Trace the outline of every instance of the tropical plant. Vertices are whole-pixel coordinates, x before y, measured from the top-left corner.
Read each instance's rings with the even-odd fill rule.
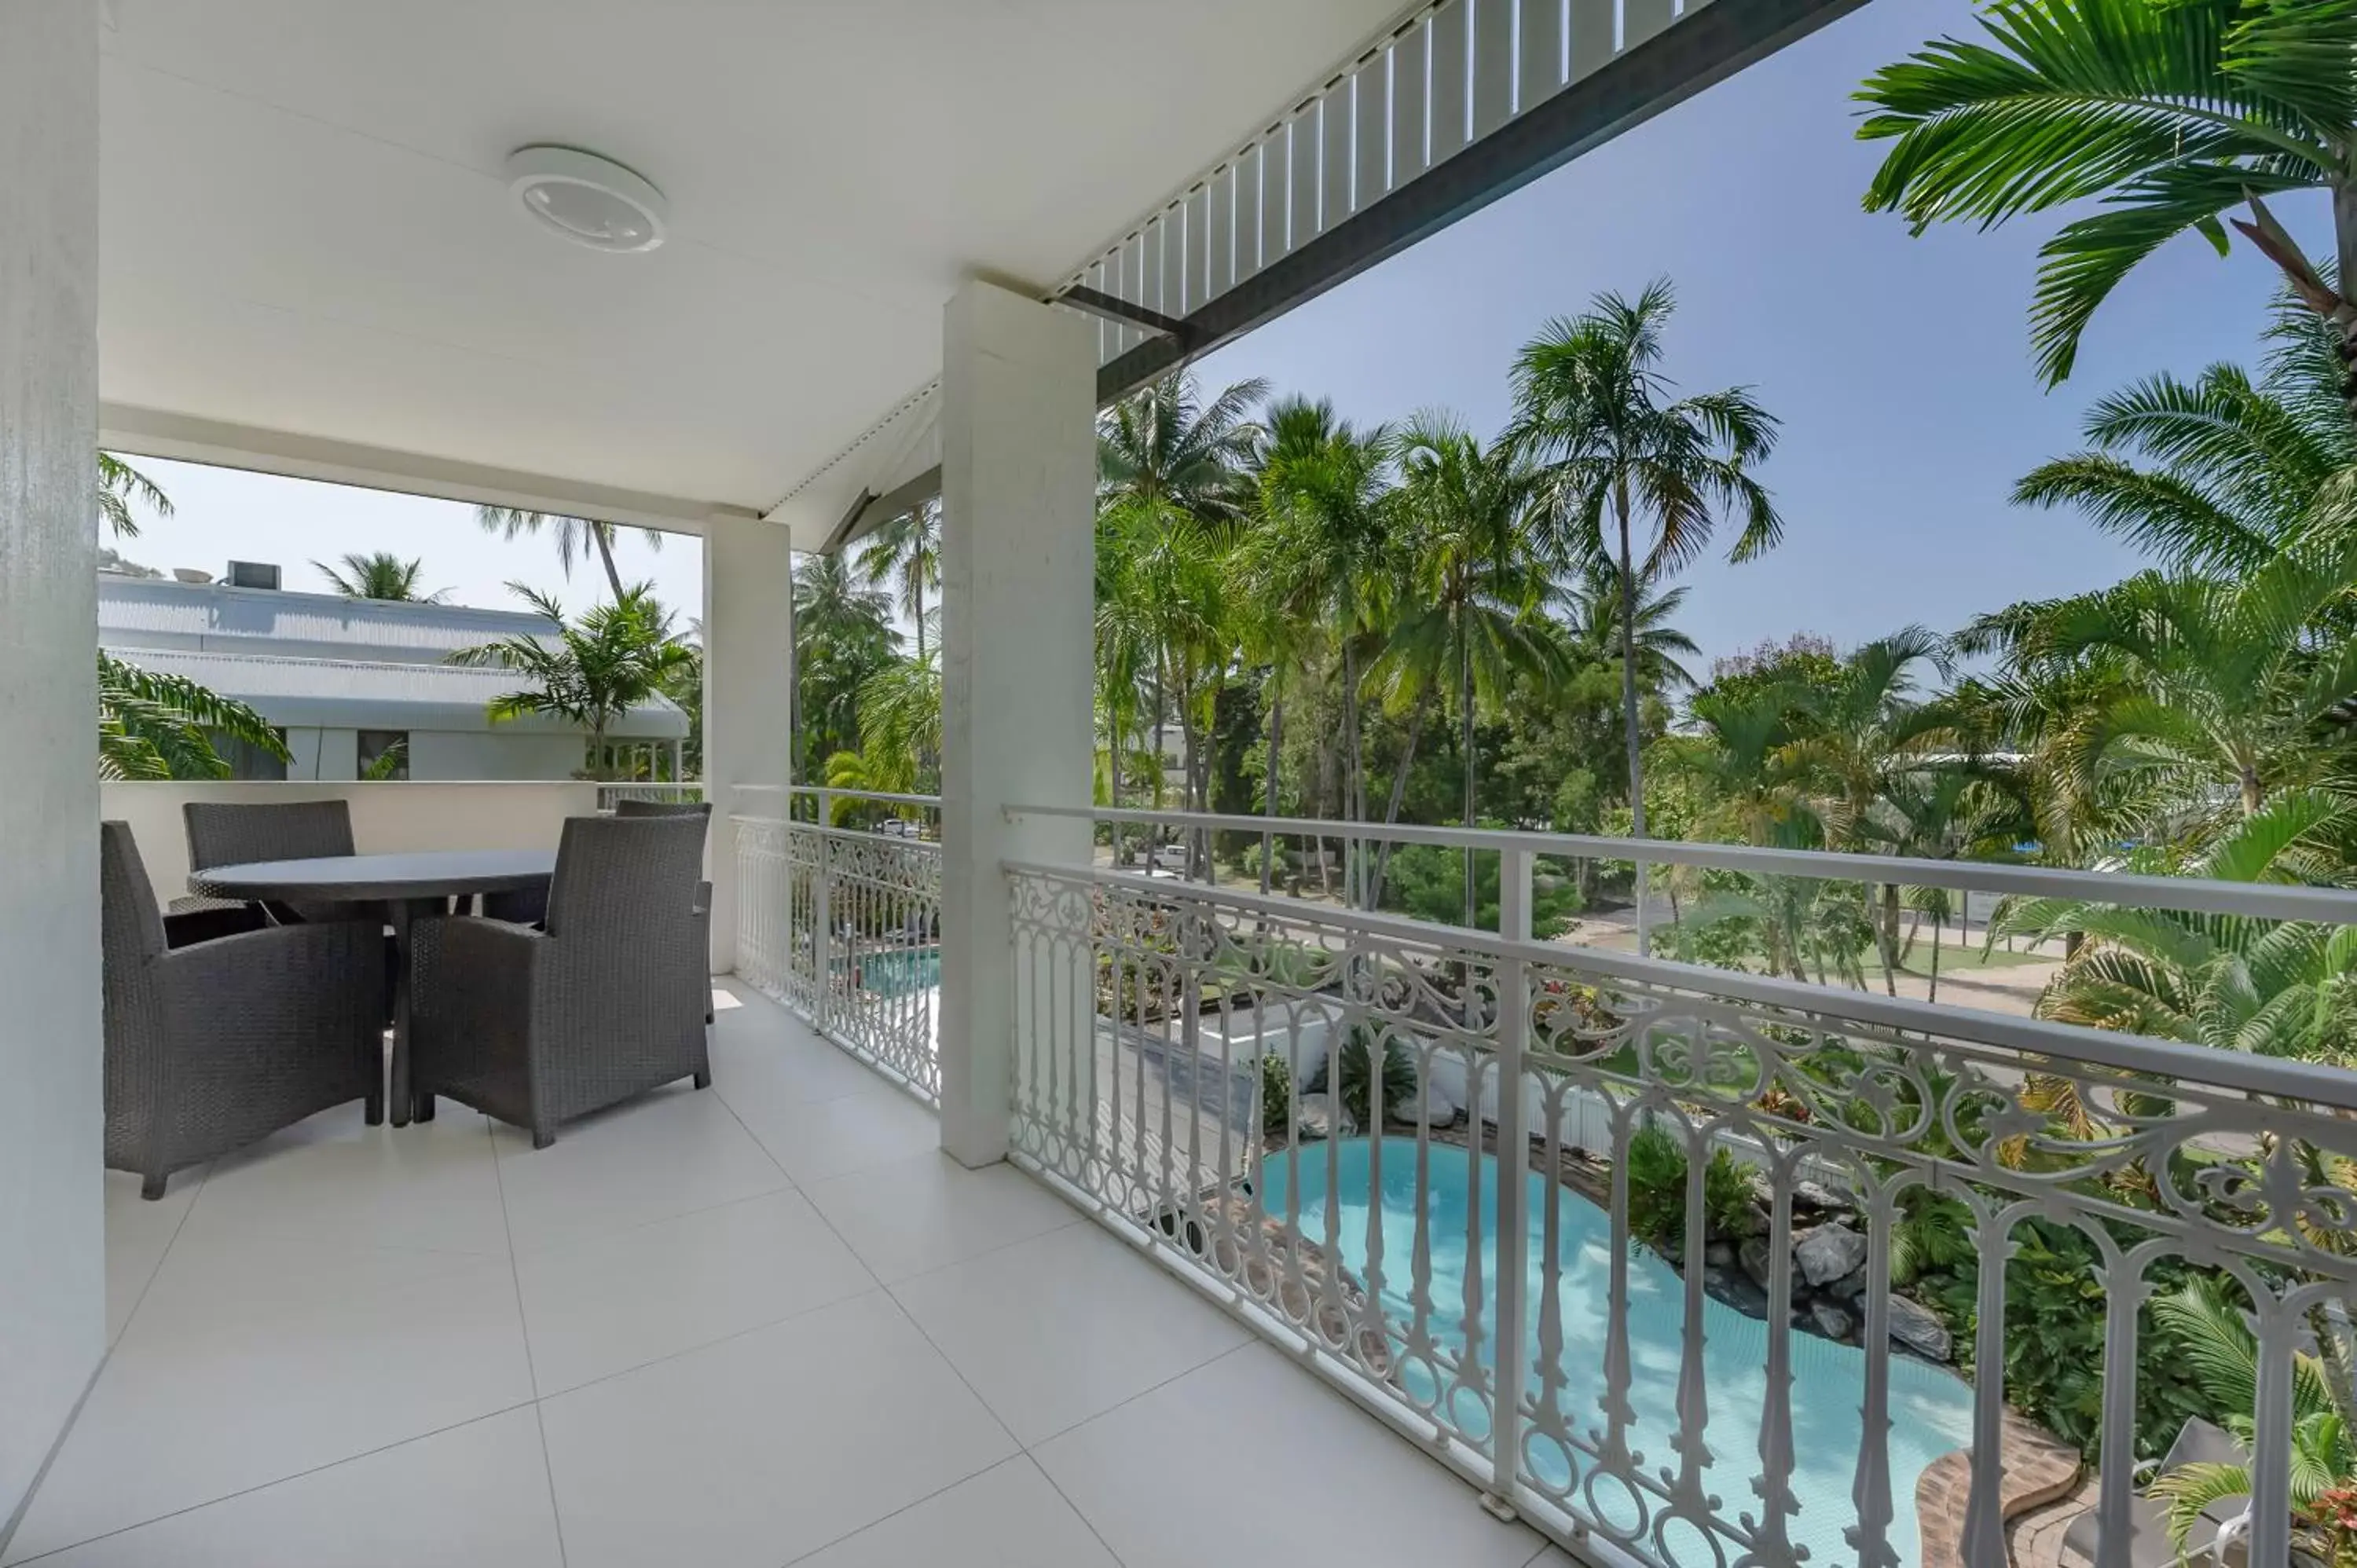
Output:
[[[2341,367],[2334,329],[2285,297],[2273,309],[2263,372],[2257,379],[2233,363],[2212,364],[2189,382],[2163,371],[2097,400],[2082,423],[2088,449],[2042,465],[2018,482],[2013,500],[2022,506],[2073,508],[2091,523],[2177,571],[2242,573],[2260,568],[2280,551],[2345,520],[2348,510],[2347,484],[2334,481],[2357,463],[2357,441],[2341,398]]]
[[[1378,614],[1393,551],[1391,485],[1396,441],[1387,426],[1361,431],[1337,416],[1330,403],[1286,398],[1271,405],[1265,416],[1267,435],[1259,463],[1261,523],[1243,542],[1238,575],[1245,594],[1297,623],[1321,626],[1335,643],[1342,774],[1340,814],[1347,821],[1365,821],[1366,800],[1360,687],[1362,671],[1378,629]],[[1365,903],[1372,877],[1355,844],[1346,861],[1346,886],[1351,902]]]
[[[579,725],[588,733],[588,771],[603,779],[610,766],[605,739],[615,720],[661,693],[665,682],[696,657],[694,650],[672,630],[670,614],[654,599],[650,584],[624,588],[611,603],[597,605],[571,621],[554,597],[520,583],[510,583],[511,591],[557,627],[554,638],[521,634],[451,652],[449,663],[513,670],[532,683],[492,699],[486,710],[494,724],[539,714]]]
[[[1552,585],[1534,549],[1534,477],[1509,448],[1484,446],[1448,415],[1426,413],[1404,431],[1399,444],[1402,483],[1397,495],[1403,576],[1388,615],[1388,634],[1367,675],[1391,709],[1407,713],[1408,727],[1383,821],[1397,822],[1426,710],[1444,693],[1457,707],[1462,791],[1459,824],[1470,829],[1477,822],[1476,703],[1495,707],[1516,672],[1544,677],[1556,661],[1556,646],[1540,632],[1541,609]],[[1473,849],[1464,849],[1466,925],[1474,923]],[[1387,841],[1377,858],[1370,900],[1378,903],[1392,846]]]
[[[1613,293],[1598,295],[1584,316],[1552,322],[1521,349],[1513,371],[1515,414],[1508,440],[1541,467],[1553,548],[1566,563],[1601,554],[1613,560],[1621,594],[1622,698],[1632,836],[1646,836],[1639,706],[1635,595],[1640,580],[1666,578],[1706,551],[1721,515],[1736,515],[1741,526],[1728,559],[1747,561],[1777,543],[1783,521],[1752,471],[1772,450],[1779,424],[1746,389],[1738,387],[1672,400],[1673,385],[1662,368],[1675,296],[1667,280],[1656,280],[1633,301]],[[1647,529],[1649,544],[1640,563],[1632,535]]]
[[[2321,1562],[2343,1568],[2352,1545],[2347,1494],[2357,1486],[2357,1402],[2351,1395],[2352,1336],[2346,1316],[2320,1311],[2310,1314],[2312,1352],[2295,1351],[2291,1382],[2290,1501]],[[2259,1346],[2245,1316],[2217,1277],[2192,1275],[2175,1291],[2154,1300],[2152,1314],[2172,1335],[2206,1390],[2228,1413],[2224,1423],[2248,1450],[2255,1445]],[[2205,1508],[2252,1495],[2255,1482],[2247,1464],[2197,1463],[2179,1466],[2157,1476],[2149,1490],[2168,1507],[2169,1534],[2181,1552],[2193,1544]]]
[[[341,596],[359,599],[439,604],[448,596],[447,588],[427,595],[417,592],[423,558],[404,561],[390,553],[379,552],[368,554],[348,553],[341,557],[342,572],[316,560],[311,563]]]
[[[890,660],[862,682],[858,693],[858,719],[866,780],[859,788],[887,793],[917,793],[938,785],[937,773],[942,743],[942,692],[938,647],[913,658]]]
[[[229,777],[230,766],[216,748],[214,736],[223,736],[284,761],[289,755],[280,735],[259,713],[243,703],[221,696],[189,679],[146,671],[102,649],[97,655],[99,705],[98,771],[102,779],[140,780],[218,779]]]
[[[1642,1242],[1673,1258],[1683,1257],[1687,1240],[1687,1194],[1690,1163],[1685,1144],[1663,1126],[1649,1122],[1631,1136],[1626,1153],[1629,1227],[1632,1241]],[[1758,1186],[1754,1175],[1723,1147],[1715,1150],[1704,1166],[1704,1237],[1738,1242],[1757,1232]]]
[[[1589,556],[1579,561],[1577,572],[1556,584],[1555,596],[1569,641],[1568,661],[1574,665],[1606,665],[1617,678],[1622,656],[1620,622],[1624,599],[1617,563],[1608,556]],[[1698,657],[1700,650],[1693,639],[1674,623],[1684,608],[1688,588],[1664,586],[1652,577],[1641,577],[1626,598],[1635,606],[1634,649],[1641,691],[1651,693],[1674,693],[1695,687],[1696,680],[1683,660]]]
[[[626,592],[614,560],[613,548],[619,530],[610,522],[533,510],[485,504],[477,507],[477,519],[481,529],[511,542],[522,535],[539,535],[544,531],[553,537],[562,570],[569,581],[576,559],[594,553],[601,565],[615,600],[619,601]],[[640,529],[640,532],[651,551],[662,549],[663,535],[659,529]]]
[[[889,586],[900,613],[914,629],[918,659],[925,657],[929,629],[927,595],[941,585],[942,542],[941,509],[938,500],[927,500],[881,525],[863,542],[856,561],[859,572],[868,587]]]
[[[2031,322],[2040,369],[2050,384],[2069,376],[2085,324],[2122,279],[2174,236],[2197,231],[2223,253],[2230,242],[2221,216],[2245,208],[2231,223],[2279,269],[2298,298],[2357,346],[2357,310],[2334,280],[2357,274],[2357,5],[2340,0],[1997,0],[1980,15],[1983,42],[1944,38],[1869,78],[1857,96],[1871,107],[1858,135],[1893,143],[1865,199],[1868,209],[1900,211],[1919,232],[1935,221],[1962,220],[1993,227],[2017,215],[2094,200],[2098,209],[2064,223],[2045,244]],[[2266,204],[2269,198],[2308,188],[2331,196],[2334,253],[2324,264],[2311,261]]]
[[[1377,1131],[1393,1106],[1413,1101],[1420,1090],[1415,1062],[1406,1044],[1388,1031],[1352,1025],[1342,1041],[1315,1065],[1304,1090],[1310,1094],[1326,1094],[1329,1087],[1329,1065],[1339,1058],[1339,1101],[1343,1113],[1361,1130]],[[1382,1106],[1371,1106],[1370,1091],[1380,1059]]]
[[[1264,1135],[1275,1137],[1286,1135],[1293,1125],[1295,1104],[1294,1079],[1290,1064],[1284,1055],[1269,1051],[1261,1057],[1259,1065],[1260,1123]]]
[[[2072,954],[2049,982],[2038,1004],[2040,1016],[2255,1054],[2357,1065],[2357,929],[2125,906],[2088,900],[2024,899],[2007,905],[1992,923],[1992,935],[2065,943]],[[2320,789],[2280,794],[2191,860],[2176,859],[2166,850],[2142,850],[2127,857],[2126,870],[2147,874],[2188,874],[2229,882],[2344,881],[2357,856],[2357,799]]]
[[[891,602],[885,593],[863,584],[840,553],[814,553],[802,556],[794,567],[794,730],[802,754],[796,765],[801,777],[813,776],[838,752],[857,752],[860,740],[858,708],[861,687],[898,656],[902,639],[891,622]]]
[[[101,521],[115,538],[137,537],[140,531],[133,508],[135,502],[145,505],[164,518],[173,515],[172,500],[150,477],[123,459],[102,450],[97,455],[97,499]]]

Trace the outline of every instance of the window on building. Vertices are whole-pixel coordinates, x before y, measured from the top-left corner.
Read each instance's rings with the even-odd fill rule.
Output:
[[[287,778],[287,765],[285,760],[245,741],[220,733],[213,733],[210,737],[216,751],[229,766],[231,779],[282,781]],[[283,746],[285,736],[285,728],[273,726]]]
[[[362,730],[358,732],[358,771],[361,779],[374,781],[404,780],[409,778],[409,735],[405,732]]]

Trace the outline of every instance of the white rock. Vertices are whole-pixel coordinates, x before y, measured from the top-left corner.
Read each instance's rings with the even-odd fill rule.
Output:
[[[1944,1363],[1952,1358],[1953,1345],[1950,1332],[1932,1311],[1906,1297],[1894,1294],[1889,1299],[1890,1339],[1931,1360]]]

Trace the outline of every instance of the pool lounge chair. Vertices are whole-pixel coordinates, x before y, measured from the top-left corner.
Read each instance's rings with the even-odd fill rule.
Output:
[[[2248,1499],[2231,1498],[2220,1499],[2206,1507],[2180,1552],[2168,1528],[2169,1509],[2164,1502],[2139,1492],[2131,1500],[2129,1513],[2130,1547],[2127,1560],[2132,1568],[2171,1568],[2179,1563],[2222,1568],[2247,1568]],[[2138,1484],[2188,1464],[2247,1465],[2250,1456],[2229,1433],[2212,1423],[2195,1417],[2188,1420],[2165,1456],[2157,1465],[2147,1461],[2137,1468]],[[2102,1523],[2098,1509],[2090,1508],[2071,1524],[2064,1536],[2065,1550],[2090,1563],[2097,1561],[2096,1549]]]

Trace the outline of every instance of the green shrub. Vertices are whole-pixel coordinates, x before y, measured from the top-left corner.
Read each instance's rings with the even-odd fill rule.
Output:
[[[1633,1135],[1627,1155],[1631,1236],[1673,1254],[1681,1251],[1685,1242],[1688,1155],[1683,1141],[1659,1125],[1649,1125]],[[1713,1154],[1704,1171],[1706,1239],[1740,1240],[1757,1232],[1756,1182],[1753,1173],[1723,1147]]]
[[[1363,1026],[1354,1027],[1340,1049],[1340,1096],[1344,1112],[1362,1129],[1372,1131],[1380,1126],[1380,1119],[1370,1114],[1368,1088],[1375,1055],[1373,1032]],[[1400,1101],[1413,1099],[1420,1088],[1415,1059],[1405,1044],[1385,1036],[1382,1048],[1383,1104],[1385,1109]],[[1321,1059],[1307,1087],[1308,1093],[1327,1092],[1329,1062]]]
[[[1294,1086],[1290,1064],[1284,1056],[1273,1052],[1264,1054],[1260,1060],[1261,1124],[1264,1134],[1282,1137],[1290,1131],[1294,1104]]]

